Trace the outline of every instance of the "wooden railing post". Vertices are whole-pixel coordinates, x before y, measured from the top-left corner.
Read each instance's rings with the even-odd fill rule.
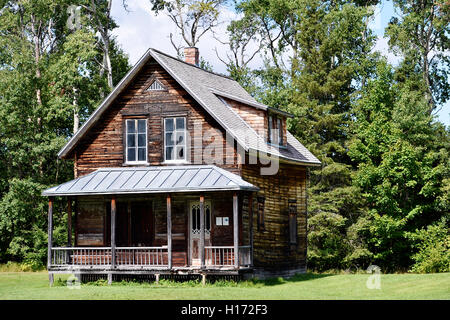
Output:
[[[200,254],[201,268],[204,269],[205,267],[205,223],[204,202],[204,196],[200,194],[200,247],[199,245]]]
[[[52,261],[52,249],[53,229],[53,203],[54,201],[52,197],[49,197],[48,208],[48,258],[47,265],[48,269],[50,268]]]
[[[72,247],[72,198],[70,197],[68,197],[67,208],[67,221],[68,227],[67,231],[68,241],[67,240],[68,247]]]
[[[167,236],[168,256],[168,268],[171,269],[172,267],[172,227],[171,208],[171,195],[167,193]]]
[[[238,196],[236,191],[233,195],[233,230],[234,250],[234,265],[236,269],[239,267],[239,247],[238,249],[239,243],[239,237],[238,239],[239,231],[238,210]]]
[[[116,241],[115,237],[116,229],[116,199],[114,195],[111,199],[111,267],[115,269],[116,261]]]

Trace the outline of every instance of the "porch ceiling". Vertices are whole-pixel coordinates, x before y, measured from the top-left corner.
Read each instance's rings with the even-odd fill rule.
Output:
[[[133,194],[156,193],[181,192],[214,191],[239,190],[258,191],[259,188],[247,182],[237,175],[220,168],[213,165],[194,165],[192,166],[159,166],[124,168],[101,168],[89,174],[43,191],[42,195],[47,196],[63,196],[107,194]]]

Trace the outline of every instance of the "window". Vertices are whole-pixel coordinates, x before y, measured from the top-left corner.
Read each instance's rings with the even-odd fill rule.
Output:
[[[268,142],[271,143],[273,142],[272,132],[273,120],[272,116],[269,116],[268,121]]]
[[[200,204],[198,203],[194,203],[196,204],[192,204],[191,208],[192,234],[200,234],[201,231],[200,226]],[[207,202],[204,203],[205,223],[205,233],[209,235],[211,228],[211,211],[210,204]]]
[[[282,122],[280,118],[277,118],[277,130],[278,136],[277,134],[277,139],[276,143],[279,143],[277,144],[282,145],[283,130],[282,126]]]
[[[157,80],[154,80],[146,90],[147,91],[157,91],[166,90],[164,86]]]
[[[282,145],[283,143],[283,132],[282,119],[280,118],[269,115],[268,120],[268,142],[272,144],[278,145]]]
[[[126,122],[126,163],[147,163],[147,119],[127,119]]]
[[[183,117],[176,117],[172,118],[164,118],[164,153],[166,162],[181,162],[186,160],[186,119]]]

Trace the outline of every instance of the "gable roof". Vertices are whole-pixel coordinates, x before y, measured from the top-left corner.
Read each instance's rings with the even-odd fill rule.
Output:
[[[259,103],[244,89],[234,80],[228,77],[204,70],[198,67],[180,60],[154,49],[149,49],[113,90],[60,151],[57,155],[61,158],[67,156],[88,130],[93,126],[103,113],[134,78],[145,64],[152,58],[159,64],[213,117],[246,151],[253,150],[279,157],[284,159],[301,163],[305,165],[320,165],[320,161],[313,155],[296,139],[291,134],[287,134],[287,148],[273,146],[268,144],[262,136],[258,135],[254,129],[235,112],[219,99],[220,92],[229,96],[238,98],[242,102],[247,101],[249,105],[258,105],[262,108],[266,106]]]
[[[219,191],[238,190],[258,191],[259,188],[245,181],[239,176],[228,171],[213,165],[192,165],[187,166],[159,166],[124,168],[101,168],[91,173],[62,184],[43,191],[42,195],[47,196],[101,195],[114,194],[133,194],[154,193],[177,192]]]

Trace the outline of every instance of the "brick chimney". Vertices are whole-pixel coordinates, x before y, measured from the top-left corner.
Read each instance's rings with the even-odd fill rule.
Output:
[[[198,66],[199,66],[199,52],[198,48],[194,47],[186,47],[185,49],[184,47],[185,62]]]

